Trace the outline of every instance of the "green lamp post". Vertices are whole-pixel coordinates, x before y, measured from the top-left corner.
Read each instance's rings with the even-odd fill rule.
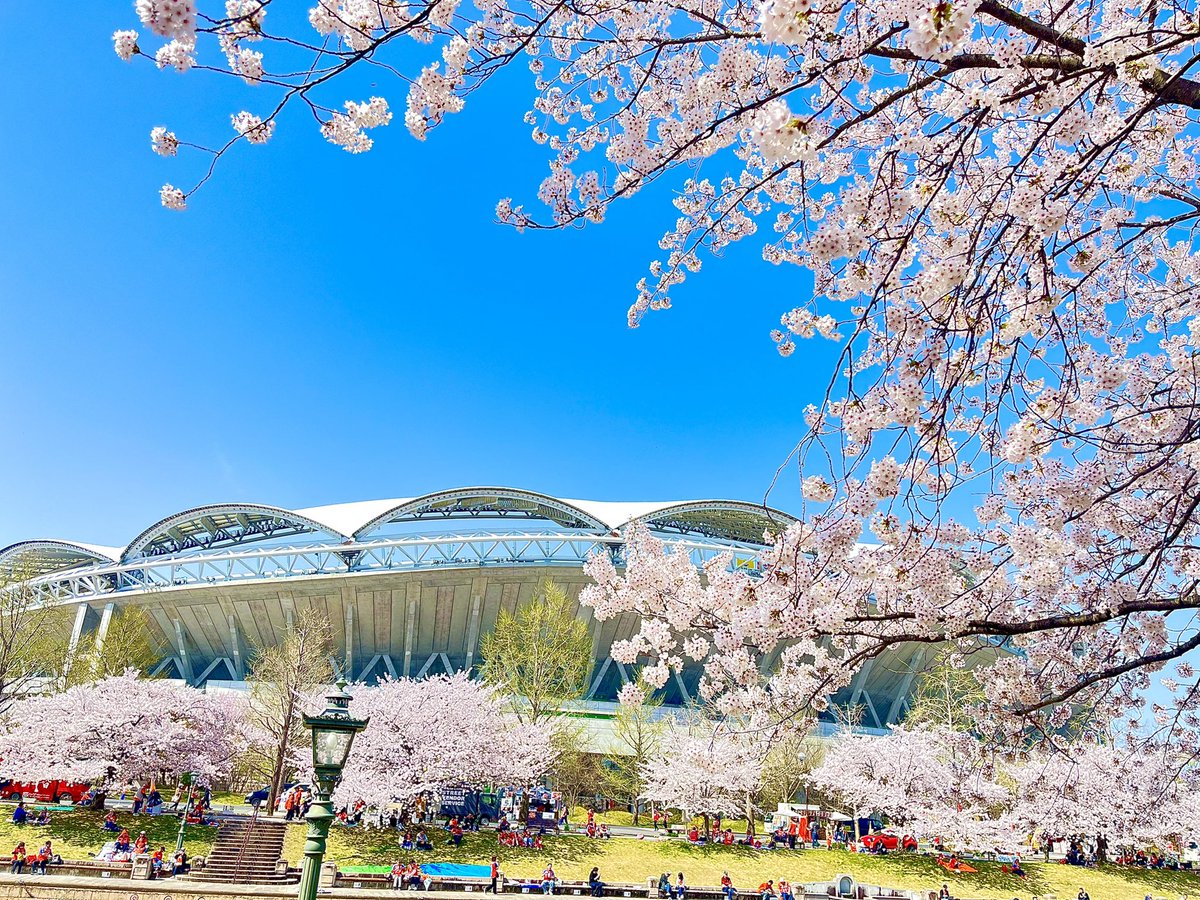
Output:
[[[313,743],[314,784],[313,800],[306,818],[309,825],[304,851],[304,861],[298,896],[300,900],[315,900],[330,824],[334,817],[331,802],[332,791],[344,768],[355,735],[367,726],[367,721],[351,718],[348,709],[351,698],[345,691],[346,682],[342,679],[327,696],[327,708],[318,716],[304,716],[304,725],[311,730]]]

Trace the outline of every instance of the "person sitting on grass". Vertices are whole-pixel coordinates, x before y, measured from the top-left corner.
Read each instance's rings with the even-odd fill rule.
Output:
[[[433,848],[424,829],[418,831],[416,839],[416,850],[432,850]]]
[[[415,849],[415,843],[411,831],[406,830],[403,835],[401,842],[401,849],[410,851]]]
[[[556,874],[553,869],[552,864],[549,862],[543,871],[541,883],[543,894],[552,894],[556,893],[558,882]]]
[[[735,840],[732,829],[726,828],[723,834],[722,843],[726,846],[731,846]]]
[[[687,834],[687,839],[689,843],[696,844],[700,843],[700,835],[698,830],[695,825],[689,827]]]
[[[23,801],[19,801],[12,815],[12,823],[16,825],[22,825],[26,824],[28,818],[28,814]]]
[[[26,850],[24,842],[19,842],[12,852],[11,872],[17,874],[21,874],[24,868],[27,856]]]
[[[1026,877],[1026,873],[1021,864],[1020,858],[1016,856],[1011,866],[1011,874],[1022,878]]]
[[[115,842],[114,849],[119,852],[126,853],[130,852],[131,848],[131,840],[130,835],[127,829],[122,829]]]
[[[452,818],[450,824],[450,841],[448,842],[457,848],[461,847],[464,834],[463,828],[457,818]]]
[[[598,835],[599,839],[607,839],[611,838],[611,834],[609,828],[607,824],[601,824],[600,826]]]

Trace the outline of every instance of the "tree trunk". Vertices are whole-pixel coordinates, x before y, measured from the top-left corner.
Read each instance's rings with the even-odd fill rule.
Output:
[[[285,712],[283,724],[273,763],[272,778],[267,800],[267,816],[274,814],[282,789],[288,742],[295,712],[295,696],[293,692],[289,697]]]

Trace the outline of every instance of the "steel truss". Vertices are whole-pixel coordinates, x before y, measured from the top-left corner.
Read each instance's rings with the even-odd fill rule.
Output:
[[[102,563],[41,576],[27,583],[48,601],[61,602],[103,599],[209,585],[366,573],[498,567],[555,566],[581,567],[594,553],[607,553],[619,566],[624,558],[624,539],[590,534],[552,534],[544,533],[481,533],[464,535],[398,538],[393,540],[326,542],[298,545],[148,557],[118,564]],[[730,555],[730,567],[752,572],[758,569],[758,550],[723,543],[664,538],[664,543],[675,551],[688,553],[694,565],[702,566],[724,553]]]

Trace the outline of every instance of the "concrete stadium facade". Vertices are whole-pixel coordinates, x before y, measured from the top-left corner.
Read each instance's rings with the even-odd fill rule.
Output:
[[[784,529],[795,518],[779,510],[738,500],[621,503],[564,499],[517,488],[471,487],[406,498],[291,510],[260,503],[218,503],[177,512],[151,524],[122,548],[46,539],[22,541],[0,550],[0,572],[25,581],[46,600],[74,608],[72,648],[104,641],[114,613],[131,604],[146,610],[167,652],[154,672],[199,685],[243,682],[255,647],[273,645],[303,610],[318,609],[333,623],[337,668],[349,679],[371,681],[386,675],[415,677],[475,669],[481,638],[493,628],[499,613],[529,601],[547,577],[562,585],[575,602],[587,581],[581,566],[592,553],[606,553],[621,563],[624,528],[637,521],[699,565],[721,553],[732,553],[733,565],[754,571],[766,532]],[[904,716],[913,681],[925,663],[925,648],[912,647],[870,662],[834,701],[862,709],[862,727],[886,729]],[[611,644],[636,632],[638,622],[631,614],[600,623],[581,605],[577,614],[588,623],[593,639],[593,670],[585,705],[603,713],[634,673],[609,655]],[[666,706],[685,706],[695,698],[699,669],[687,669],[662,691]]]

